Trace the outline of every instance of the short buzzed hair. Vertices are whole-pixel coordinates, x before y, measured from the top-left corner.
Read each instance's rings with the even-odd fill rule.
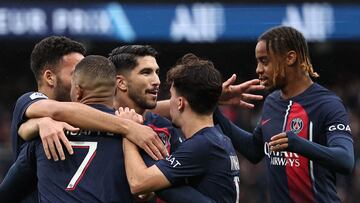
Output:
[[[115,88],[116,78],[116,73],[114,64],[110,60],[105,57],[98,55],[89,55],[84,58],[76,65],[73,77],[74,77],[77,82],[83,85],[83,88],[87,89],[88,88],[96,88],[102,86],[110,86]]]

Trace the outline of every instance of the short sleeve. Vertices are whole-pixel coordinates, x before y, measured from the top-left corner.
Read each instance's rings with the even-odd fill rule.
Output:
[[[18,134],[18,129],[22,123],[26,121],[28,119],[24,116],[26,111],[29,106],[37,101],[44,99],[48,99],[47,96],[39,92],[30,92],[23,95],[17,100],[13,113],[13,117],[11,125],[11,131],[13,150],[16,159],[20,151],[21,145],[25,142]]]

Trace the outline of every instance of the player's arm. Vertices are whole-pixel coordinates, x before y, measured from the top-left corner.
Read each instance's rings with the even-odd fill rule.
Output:
[[[181,185],[181,186],[174,187],[170,187],[156,191],[155,192],[157,196],[158,197],[166,202],[177,203],[211,203],[215,202],[214,200],[198,191],[192,187],[190,186]],[[140,152],[141,156],[145,163],[148,168],[156,163],[148,154]],[[171,135],[176,137],[178,137],[173,134],[177,132],[171,131]],[[171,147],[173,147],[174,146],[172,142]]]
[[[41,117],[43,118],[38,118],[30,119],[23,123],[19,128],[18,133],[20,137],[26,141],[32,140],[33,139],[37,137],[40,130],[41,126],[46,126],[50,128],[57,128],[61,129],[62,133],[65,130],[74,131],[78,131],[79,129],[72,126],[64,122],[56,121],[49,117]]]
[[[330,168],[339,173],[348,174],[352,172],[354,165],[354,156],[353,141],[349,137],[345,137],[340,134],[340,135],[328,142],[328,146],[324,146],[310,141],[303,138],[290,131],[289,132],[277,134],[270,139],[272,140],[269,144],[271,151],[281,151],[285,150],[297,153],[314,161],[320,164],[325,167]]]
[[[204,139],[191,139],[179,145],[179,146],[170,156],[165,159],[157,161],[154,165],[148,168],[145,165],[134,145],[130,145],[130,149],[125,145],[124,148],[125,166],[129,184],[135,193],[144,193],[155,190],[161,189],[165,187],[185,184],[187,178],[203,175],[208,169],[208,162],[210,154],[215,149],[212,149],[210,144]],[[127,142],[124,144],[130,144],[132,143]],[[136,154],[136,159],[133,158]],[[129,164],[131,164],[131,169]]]
[[[229,79],[222,84],[222,93],[219,99],[219,104],[222,105],[235,105],[243,108],[252,109],[255,105],[247,101],[258,101],[263,99],[263,95],[253,94],[248,93],[254,91],[263,90],[265,87],[262,85],[260,85],[260,80],[256,79],[249,80],[239,84],[234,84],[236,80],[236,74],[233,74]]]
[[[36,136],[40,136],[43,146],[46,155],[49,160],[52,157],[55,161],[59,160],[58,155],[59,154],[61,160],[65,160],[65,156],[64,152],[62,148],[61,142],[64,144],[69,154],[73,154],[73,150],[71,145],[64,133],[64,130],[69,130],[67,131],[75,132],[79,130],[79,128],[76,128],[64,122],[56,121],[48,117],[39,118],[31,119],[22,124],[18,130],[18,134],[26,141],[35,138]]]
[[[27,117],[31,118],[50,117],[55,120],[67,122],[68,123],[83,129],[98,130],[117,133],[122,134],[128,134],[129,128],[131,122],[100,111],[86,105],[80,103],[70,102],[60,102],[53,100],[40,100],[30,105],[25,112]]]
[[[264,157],[263,146],[261,139],[257,138],[261,136],[261,129],[259,128],[256,129],[253,134],[244,130],[240,128],[230,121],[222,114],[218,108],[214,111],[214,122],[220,126],[222,131],[226,135],[230,138],[235,149],[240,153],[246,158],[253,163],[258,163]]]
[[[48,118],[50,117],[43,117],[45,118],[40,118],[32,119],[28,120],[21,125],[18,130],[18,134],[23,140],[28,141],[37,137],[39,132],[39,123],[40,123],[42,119]]]
[[[337,172],[347,174],[351,173],[354,167],[354,154],[353,141],[349,124],[348,126],[349,120],[345,108],[339,100],[335,100],[330,102],[326,103],[321,106],[320,112],[324,113],[319,117],[324,119],[323,124],[324,127],[321,136],[326,137],[327,143],[323,145],[315,143],[301,137],[290,131],[281,133],[272,137],[268,147],[274,151],[280,151],[285,150],[298,153],[320,164],[325,167],[330,168]]]
[[[185,203],[183,202],[192,203],[211,203],[215,202],[214,200],[198,191],[192,187],[183,185],[181,185],[181,186],[165,188],[154,192],[156,195],[166,202],[177,203]],[[147,167],[150,167],[152,166],[157,162],[152,159],[145,153],[141,153],[142,159],[143,159]]]
[[[0,186],[0,202],[20,202],[20,200],[30,193],[35,190],[37,181],[36,174],[34,171],[26,167],[22,167],[18,162],[15,162],[9,169]]]
[[[25,143],[17,159],[10,168],[7,173],[0,185],[0,202],[20,202],[20,200],[28,195],[36,189],[37,181],[36,173],[35,160],[31,158],[34,152],[34,143],[32,142],[30,143]]]
[[[27,117],[29,118],[50,117],[55,120],[62,121],[83,129],[96,130],[120,134],[129,139],[147,152],[153,159],[160,159],[168,153],[165,150],[161,141],[156,134],[151,128],[134,122],[130,120],[120,118],[111,114],[105,113],[83,104],[71,102],[60,102],[46,99],[48,100],[40,100],[30,105],[25,112]]]
[[[154,191],[171,186],[171,184],[165,176],[159,169],[156,165],[149,167],[146,166],[138,150],[137,146],[128,140],[123,138],[123,145],[125,164],[126,173],[130,188],[132,194],[142,194]]]
[[[219,105],[234,105],[249,109],[252,109],[254,106],[254,104],[247,102],[252,100],[257,101],[263,99],[263,96],[255,94],[250,94],[249,92],[261,90],[265,88],[264,86],[259,84],[261,82],[257,79],[250,80],[236,85],[235,84],[236,78],[236,74],[233,74],[229,79],[222,84],[222,93],[219,99]],[[168,118],[170,118],[169,105],[169,100],[165,100],[157,102],[157,105],[153,112]]]
[[[161,100],[163,101],[158,101],[156,106],[155,109],[151,110],[152,112],[160,115],[164,117],[169,119],[171,118],[170,113],[170,100]]]

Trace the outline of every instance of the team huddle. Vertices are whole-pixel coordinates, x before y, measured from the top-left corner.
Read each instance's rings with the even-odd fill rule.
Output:
[[[236,74],[223,83],[220,73],[211,61],[202,59],[191,53],[184,55],[167,73],[165,85],[169,88],[170,100],[157,101],[160,84],[157,51],[148,45],[126,45],[113,49],[107,57],[96,55],[86,56],[85,46],[66,37],[55,36],[47,37],[35,45],[31,55],[31,67],[38,85],[38,91],[26,93],[19,98],[15,106],[11,128],[14,157],[15,161],[0,186],[0,202],[180,202],[240,202],[240,170],[237,152],[255,164],[265,158],[267,169],[267,182],[271,202],[340,202],[336,189],[336,173],[350,174],[354,166],[353,142],[347,112],[340,98],[311,79],[319,77],[311,65],[306,40],[300,32],[290,27],[281,26],[269,29],[259,37],[255,51],[258,78],[239,84],[235,84]],[[237,105],[244,108],[252,108],[251,100],[261,100],[262,96],[249,92],[264,89],[272,92],[265,99],[260,120],[252,133],[245,131],[228,120],[218,109],[217,105]]]

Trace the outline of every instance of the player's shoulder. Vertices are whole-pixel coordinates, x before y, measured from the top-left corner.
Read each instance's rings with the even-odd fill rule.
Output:
[[[48,99],[48,98],[45,94],[38,92],[29,92],[25,93],[19,97],[16,103],[18,104],[29,103],[29,102],[41,99]]]
[[[206,157],[213,152],[213,143],[211,139],[207,138],[208,134],[208,133],[203,132],[207,130],[201,129],[201,130],[197,132],[191,137],[185,140],[181,143],[179,145],[175,151],[177,152],[179,151],[186,152],[191,154],[191,156],[199,158],[200,157]]]
[[[302,93],[298,95],[291,99],[297,102],[304,103],[310,102],[312,103],[314,102],[323,104],[328,103],[342,103],[342,100],[337,96],[335,92],[332,91],[317,83],[314,83]],[[279,90],[275,90],[267,96],[264,102],[266,104],[275,102],[279,101],[279,102],[283,101],[281,98],[281,91]]]
[[[213,127],[211,127],[204,129],[203,136],[202,136],[211,146],[223,148],[224,147],[228,147],[226,146],[231,145],[232,147],[231,139],[223,133],[220,129],[215,126]]]
[[[307,100],[311,100],[317,103],[321,106],[329,106],[329,105],[334,107],[339,105],[342,106],[343,106],[343,102],[341,98],[340,97],[336,95],[336,93],[331,90],[328,89],[317,83],[314,83],[309,91],[308,95]]]
[[[234,150],[232,145],[231,140],[215,127],[206,127],[197,132],[193,137],[187,140],[186,140],[189,150],[193,149],[193,151],[198,151],[195,153],[199,153],[202,156],[209,156],[221,154],[226,153],[235,154],[235,150]]]
[[[28,92],[19,97],[15,104],[13,116],[16,117],[18,117],[15,115],[22,117],[24,113],[29,106],[35,102],[39,101],[40,100],[47,99],[49,98],[45,95],[39,92]]]
[[[327,88],[317,83],[314,83],[310,88],[309,94],[316,95],[314,96],[320,97],[336,99],[340,100],[340,99],[336,94],[334,91],[330,90]]]
[[[192,143],[194,145],[198,145],[203,147],[207,145],[207,146],[211,146],[219,142],[219,140],[223,138],[225,136],[215,127],[206,127],[204,128],[203,128],[197,132],[189,139],[187,141]]]

